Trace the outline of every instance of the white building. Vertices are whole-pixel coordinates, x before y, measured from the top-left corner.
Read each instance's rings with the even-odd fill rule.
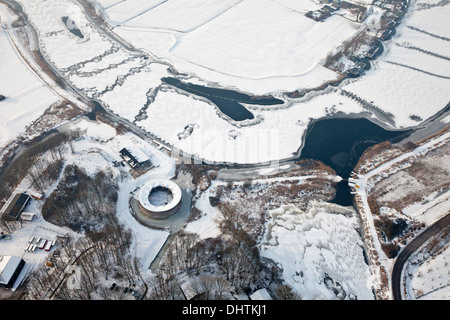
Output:
[[[250,300],[273,300],[270,294],[267,289],[263,288],[256,291],[249,296]]]
[[[24,260],[18,257],[12,256],[4,256],[0,258],[0,285],[6,286],[8,288],[15,290],[22,282],[26,273],[27,268],[24,268],[26,264]]]

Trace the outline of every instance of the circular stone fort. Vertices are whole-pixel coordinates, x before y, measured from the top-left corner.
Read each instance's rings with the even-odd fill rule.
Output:
[[[182,192],[179,186],[175,183],[169,180],[161,179],[154,179],[145,184],[140,190],[138,198],[141,211],[148,216],[155,219],[164,219],[169,217],[176,213],[180,209],[182,201]]]

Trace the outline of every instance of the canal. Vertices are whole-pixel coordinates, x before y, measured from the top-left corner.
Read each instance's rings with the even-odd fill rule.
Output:
[[[184,82],[174,78],[166,77],[161,79],[164,83],[169,84],[190,93],[207,99],[216,105],[222,113],[226,115],[235,121],[241,121],[254,119],[254,115],[246,108],[241,104],[262,105],[276,105],[283,104],[285,101],[269,96],[253,96],[233,90],[216,88]]]

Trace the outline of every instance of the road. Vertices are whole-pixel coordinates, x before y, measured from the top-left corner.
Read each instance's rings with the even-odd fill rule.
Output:
[[[403,265],[409,256],[422,244],[430,237],[438,232],[445,226],[449,224],[450,217],[448,215],[428,229],[418,237],[401,252],[396,261],[392,275],[392,287],[394,299],[401,299],[401,273]],[[104,114],[112,121],[125,125],[127,129],[141,137],[163,145],[169,149],[173,149],[163,141],[130,122],[105,109]],[[246,175],[250,176],[259,170],[271,168],[270,164],[255,164],[246,166],[231,164],[224,164],[233,169],[221,174],[233,176],[237,174],[245,176]],[[89,102],[89,98],[80,90],[72,85],[61,73],[55,66],[42,55],[48,64],[59,77],[65,80],[67,85],[66,90],[71,92],[84,103]],[[137,50],[131,46],[113,32],[106,28],[101,26],[89,14],[85,14],[106,36],[120,44],[124,49],[135,51]],[[26,23],[28,19],[21,6],[13,0],[3,0],[12,5],[18,15],[24,18]],[[29,23],[31,38],[35,48],[39,48],[39,42],[38,35]],[[194,161],[194,163],[203,163],[203,159],[196,158],[192,155],[184,155],[183,159],[189,159]],[[294,159],[285,159],[279,161],[278,165],[287,164]],[[84,1],[78,1],[88,13],[89,11]],[[171,155],[178,154],[177,150],[173,150]],[[220,163],[206,163],[208,164],[221,165]],[[449,112],[448,107],[445,112]],[[242,170],[233,171],[240,168]],[[160,64],[165,62],[158,61]]]
[[[428,228],[417,237],[413,240],[401,251],[396,260],[393,268],[391,281],[392,285],[392,294],[394,300],[402,300],[402,273],[403,267],[405,263],[412,254],[422,245],[428,240],[432,237],[440,232],[444,228],[450,225],[450,213],[445,216],[436,222]]]
[[[47,59],[40,49],[39,35],[29,21],[27,14],[23,10],[22,6],[14,0],[2,0],[1,2],[8,4],[11,9],[13,9],[14,13],[21,18],[28,28],[28,34],[31,48],[37,48],[45,62],[60,79],[64,80],[66,87],[62,89],[48,83],[45,76],[43,76],[44,72],[38,69],[34,64],[27,60],[16,45],[14,39],[10,38],[19,53],[22,57],[24,61],[38,77],[60,96],[76,105],[85,104],[89,104],[89,98],[80,90],[74,86],[61,74],[60,70],[55,67],[52,62]],[[9,33],[8,31],[8,36],[12,36]],[[75,96],[78,100],[74,98]]]
[[[111,122],[124,125],[129,131],[146,140],[153,141],[157,146],[161,146],[168,151],[173,156],[181,159],[186,163],[217,165],[221,165],[241,168],[243,166],[232,163],[223,163],[209,162],[194,155],[183,152],[175,148],[151,133],[144,130],[136,124],[121,117],[115,114],[107,108],[104,107],[102,102],[88,97],[86,93],[74,86],[71,82],[46,56],[40,49],[39,35],[29,20],[27,15],[20,4],[13,0],[0,0],[0,2],[8,3],[14,11],[26,24],[29,31],[29,40],[32,44],[31,47],[36,48],[40,53],[45,62],[60,79],[64,81],[65,87],[63,90],[47,82],[41,70],[36,70],[34,64],[24,58],[25,63],[51,88],[58,94],[75,105],[83,104],[82,110],[91,108],[98,111],[107,117]],[[144,52],[133,47],[105,26],[100,24],[96,19],[90,16],[91,12],[84,1],[77,1],[85,9],[86,16],[99,31],[111,40],[127,51],[140,54],[147,57],[153,63],[164,64],[172,68],[168,63],[146,52]],[[248,165],[245,167],[252,167],[257,169],[266,167],[271,164],[260,164]],[[95,107],[98,104],[101,108]],[[64,91],[69,93],[68,95]]]
[[[378,252],[383,252],[380,241],[378,241],[375,224],[368,201],[368,196],[372,187],[371,179],[385,172],[389,172],[390,168],[396,167],[403,162],[421,155],[425,152],[433,150],[437,146],[446,141],[450,138],[450,132],[445,132],[427,142],[415,149],[400,155],[379,165],[375,168],[364,174],[355,175],[349,178],[349,186],[352,188],[351,193],[355,195],[354,198],[358,198],[358,204],[355,205],[362,219],[365,228],[370,231],[365,236],[368,257],[371,266],[377,266],[380,261],[378,257]],[[439,223],[434,227],[430,227],[432,230],[420,236],[411,245],[404,249],[400,254],[394,270],[391,275],[392,279],[391,287],[380,285],[383,281],[379,278],[375,281],[376,285],[377,299],[388,299],[392,296],[397,299],[401,299],[400,288],[401,271],[406,260],[416,248],[415,245],[420,246],[420,241],[424,241],[435,232],[433,228],[437,228],[441,225]],[[381,274],[385,272],[386,268],[382,267],[373,267],[380,269],[373,274],[381,278]],[[441,224],[447,222],[448,226],[448,220],[444,220]]]

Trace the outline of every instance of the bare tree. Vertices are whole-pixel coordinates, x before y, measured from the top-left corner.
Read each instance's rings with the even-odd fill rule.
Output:
[[[275,292],[277,299],[282,300],[301,300],[301,297],[295,292],[293,290],[289,285],[284,284],[279,286],[278,286]]]
[[[207,301],[214,297],[212,294],[215,289],[216,285],[216,279],[213,275],[209,274],[204,274],[206,275],[202,275],[198,278],[197,283],[199,283],[202,289],[203,289],[204,297]]]

